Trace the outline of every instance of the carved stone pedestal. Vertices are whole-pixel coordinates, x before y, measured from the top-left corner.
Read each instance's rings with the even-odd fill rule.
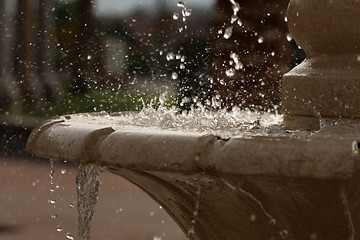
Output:
[[[291,129],[320,129],[320,119],[341,119],[345,121],[360,123],[360,30],[359,26],[360,14],[360,1],[354,0],[291,0],[288,9],[288,22],[289,30],[294,39],[305,51],[307,55],[307,60],[283,76],[282,91],[283,110],[285,119],[285,127]]]

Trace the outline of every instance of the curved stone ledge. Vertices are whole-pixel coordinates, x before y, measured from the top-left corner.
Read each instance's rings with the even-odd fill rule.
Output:
[[[35,154],[40,157],[76,162],[99,162],[106,166],[110,165],[132,169],[142,170],[196,173],[204,171],[226,174],[255,175],[276,176],[302,178],[342,179],[352,177],[357,170],[357,164],[360,156],[354,152],[353,145],[355,140],[360,139],[360,137],[334,137],[322,136],[296,137],[290,133],[286,136],[264,136],[242,137],[237,136],[226,139],[207,133],[176,131],[167,130],[156,128],[119,125],[120,116],[95,120],[96,116],[91,115],[87,117],[80,115],[73,115],[69,119],[61,118],[48,121],[33,131],[27,145],[27,151]]]
[[[291,133],[279,135],[235,137],[226,138],[207,133],[164,130],[160,128],[122,125],[123,115],[111,117],[95,114],[65,116],[45,122],[32,132],[27,145],[27,150],[41,157],[82,163],[95,162],[107,167],[108,170],[129,180],[144,190],[167,211],[189,237],[194,240],[243,239],[255,240],[306,239],[328,239],[339,240],[359,238],[350,238],[358,229],[360,218],[357,209],[360,192],[358,188],[359,178],[358,134],[350,132],[339,135],[334,131],[330,134],[295,134]]]

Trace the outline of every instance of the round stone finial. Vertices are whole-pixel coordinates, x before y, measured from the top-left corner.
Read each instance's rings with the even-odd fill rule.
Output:
[[[320,118],[340,119],[360,123],[360,0],[291,0],[288,9],[288,24],[289,30],[295,41],[305,50],[307,57],[305,61],[284,75],[282,85],[284,124],[287,129],[320,129]]]

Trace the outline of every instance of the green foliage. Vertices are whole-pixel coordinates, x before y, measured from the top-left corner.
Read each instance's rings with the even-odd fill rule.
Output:
[[[102,90],[104,91],[93,91],[84,95],[79,95],[69,94],[63,98],[56,104],[49,104],[33,112],[32,115],[49,117],[68,114],[90,112],[98,112],[102,111],[109,112],[134,111],[139,111],[145,106],[151,106],[154,108],[158,108],[160,104],[159,101],[159,94],[155,93],[150,94],[142,93],[133,93],[126,91],[115,92]],[[176,105],[176,97],[170,96],[165,103],[165,107],[171,107]]]

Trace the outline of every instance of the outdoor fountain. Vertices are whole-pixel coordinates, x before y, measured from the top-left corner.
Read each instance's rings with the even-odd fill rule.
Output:
[[[249,119],[243,123],[233,124],[227,129],[203,127],[201,118],[193,118],[195,127],[191,130],[180,130],[186,127],[177,124],[175,115],[165,113],[155,120],[144,113],[121,113],[111,115],[104,113],[69,115],[47,121],[34,130],[28,141],[27,150],[40,157],[77,162],[82,164],[93,163],[106,166],[108,170],[129,180],[144,190],[170,214],[190,239],[214,240],[229,239],[273,240],[277,239],[344,240],[360,239],[359,182],[360,184],[359,167],[360,128],[356,125],[360,117],[360,85],[360,30],[358,23],[360,12],[360,0],[291,0],[288,10],[288,22],[290,33],[307,54],[307,59],[283,77],[283,125],[263,125],[267,120],[280,118],[274,115],[236,112],[232,116]],[[208,120],[215,117],[218,125],[224,119],[221,114],[210,115]],[[183,114],[179,118],[188,119]],[[151,127],[147,122],[154,122]]]

